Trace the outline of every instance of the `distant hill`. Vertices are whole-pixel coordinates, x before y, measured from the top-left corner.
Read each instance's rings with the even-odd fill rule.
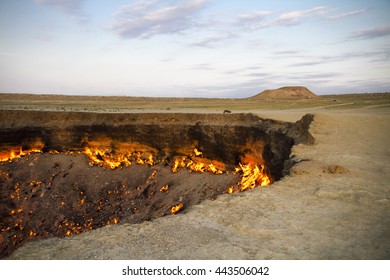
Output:
[[[307,88],[302,86],[287,86],[289,87],[284,87],[277,89],[270,90],[266,90],[252,97],[249,98],[251,99],[308,99],[319,98],[319,96],[318,96],[312,92]]]

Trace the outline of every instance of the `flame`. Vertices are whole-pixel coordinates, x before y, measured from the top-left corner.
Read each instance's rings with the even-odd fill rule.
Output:
[[[190,159],[190,158],[189,158],[185,156],[181,157],[176,157],[173,164],[172,168],[172,172],[176,173],[180,167],[190,169],[188,170],[202,173],[206,171],[215,174],[223,174],[224,172],[225,166],[222,162],[213,161],[203,158],[194,157]]]
[[[165,191],[163,192],[167,192],[169,190],[169,186],[167,183],[165,186],[161,187],[159,191],[161,192]]]
[[[187,157],[183,157],[179,158],[175,158],[174,163],[172,168],[172,172],[174,173],[178,172],[178,168],[181,167],[186,167],[187,165],[185,161],[186,161]]]
[[[98,165],[106,165],[110,167],[111,169],[115,169],[122,165],[122,164],[127,166],[131,164],[131,163],[127,158],[122,155],[117,156],[110,154],[110,150],[104,150],[97,148],[90,147],[86,147],[84,151],[85,155],[92,160],[92,163]]]
[[[156,163],[154,159],[152,154],[150,154],[147,159],[146,161],[146,165],[147,164],[151,166],[155,165]]]
[[[201,153],[197,148],[194,148],[194,152],[196,156],[198,156],[202,155],[202,151]]]
[[[84,150],[84,154],[92,161],[90,165],[97,165],[102,166],[106,165],[112,169],[115,169],[123,165],[126,166],[130,166],[133,159],[138,165],[143,165],[148,164],[146,165],[153,166],[159,162],[154,158],[153,154],[148,154],[147,156],[140,152],[135,152],[131,153],[126,151],[118,153],[113,153],[112,149],[103,149],[95,147],[86,147]]]
[[[171,207],[171,211],[170,209],[171,214],[174,214],[183,209],[184,206],[183,203],[180,203],[176,205]]]
[[[223,174],[223,171],[218,169],[217,169],[212,163],[207,166],[207,171],[208,171],[215,174]]]
[[[272,178],[267,174],[266,169],[264,165],[250,164],[252,163],[246,164],[241,164],[240,162],[239,167],[235,168],[235,173],[241,172],[242,173],[240,182],[237,183],[237,186],[230,186],[226,192],[229,193],[241,192],[246,190],[255,188],[257,186],[269,186],[272,182]]]
[[[136,164],[143,165],[145,164],[145,160],[141,158],[143,157],[142,156],[140,152],[138,152],[136,156],[137,156],[136,162],[138,163]]]
[[[39,145],[40,146],[33,147],[30,149],[23,149],[21,146],[16,148],[11,148],[9,151],[5,152],[0,152],[0,162],[12,161],[14,159],[20,158],[24,156],[26,156],[32,153],[42,153],[42,150],[43,146]]]

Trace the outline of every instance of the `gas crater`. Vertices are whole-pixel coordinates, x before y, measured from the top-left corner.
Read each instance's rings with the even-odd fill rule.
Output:
[[[23,111],[0,111],[0,195],[1,199],[0,220],[0,257],[6,257],[27,241],[51,237],[64,237],[80,233],[110,224],[125,223],[136,223],[182,212],[206,199],[213,199],[222,194],[236,193],[257,187],[266,187],[287,174],[292,162],[290,155],[292,146],[299,143],[313,144],[313,138],[308,131],[314,116],[308,115],[294,123],[264,119],[252,114],[184,114],[130,113],[126,114],[100,113]]]

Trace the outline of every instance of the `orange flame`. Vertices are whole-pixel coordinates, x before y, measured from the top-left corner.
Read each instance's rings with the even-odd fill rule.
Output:
[[[202,152],[200,151],[196,148],[194,148],[194,152],[196,156],[198,156],[202,155]]]
[[[184,206],[183,203],[180,203],[176,205],[171,207],[171,211],[170,209],[171,214],[174,214],[183,209]]]
[[[124,166],[129,166],[134,162],[141,165],[147,165],[152,166],[158,163],[158,159],[154,158],[153,153],[157,153],[156,149],[137,143],[119,143],[108,139],[104,139],[100,142],[89,142],[90,146],[85,147],[84,151],[76,153],[83,153],[91,160],[90,165],[108,166],[109,168],[114,169]],[[268,175],[269,173],[261,156],[264,146],[264,141],[249,142],[241,151],[247,151],[241,159],[239,165],[233,173],[241,173],[241,181],[235,186],[228,187],[227,193],[232,193],[244,191],[259,186],[267,186],[272,183],[272,178]],[[199,173],[208,172],[215,174],[219,174],[228,173],[224,163],[205,158],[200,150],[192,146],[183,148],[183,153],[188,156],[175,157],[171,169],[174,173],[178,172],[180,168],[185,168]],[[12,148],[6,152],[0,151],[0,162],[8,161],[28,155],[32,153],[41,153],[44,146],[42,142],[38,140],[27,149],[20,147]],[[17,189],[15,193],[10,195],[11,199],[20,198]],[[41,183],[33,181],[29,185],[40,187]],[[168,191],[168,185],[160,188],[160,191]],[[50,149],[49,153],[54,154],[61,153]],[[80,205],[85,204],[85,198],[81,198]],[[76,152],[68,151],[67,154],[73,154]],[[150,179],[154,179],[154,173]],[[62,202],[62,206],[66,203]]]
[[[21,158],[21,157],[26,156],[32,153],[42,153],[43,144],[36,147],[30,148],[32,149],[25,149],[24,151],[22,147],[12,148],[9,151],[5,152],[0,152],[0,162],[11,161],[14,159]]]
[[[101,150],[98,148],[92,148],[86,147],[84,151],[85,155],[91,159],[93,164],[102,165],[106,165],[110,167],[112,169],[118,168],[119,166],[123,164],[127,166],[131,164],[128,160],[127,158],[122,155],[116,157],[113,155],[111,155],[109,150]]]
[[[161,192],[165,191],[163,192],[167,192],[169,190],[169,186],[167,183],[165,186],[161,187],[159,191]]]
[[[246,190],[255,188],[257,186],[269,186],[272,182],[272,178],[267,174],[266,169],[264,165],[260,165],[246,164],[241,164],[240,162],[239,166],[235,170],[236,173],[241,172],[242,174],[240,182],[238,182],[237,186],[230,186],[226,192],[229,193],[241,192]]]
[[[202,158],[194,157],[191,159],[185,156],[178,158],[177,156],[175,159],[172,168],[172,172],[176,173],[180,167],[190,169],[188,170],[202,173],[206,171],[215,174],[223,174],[225,168],[224,164],[216,161],[212,161],[207,159]],[[219,168],[216,167],[218,166]]]
[[[134,153],[123,151],[119,151],[119,154],[115,153],[109,148],[104,149],[96,147],[86,147],[84,150],[84,154],[92,161],[90,165],[97,165],[102,166],[106,165],[112,169],[115,169],[123,165],[126,166],[130,166],[133,159],[137,164],[142,165],[148,164],[146,165],[153,166],[159,162],[154,158],[153,154],[148,154],[148,157],[140,152],[132,152]]]

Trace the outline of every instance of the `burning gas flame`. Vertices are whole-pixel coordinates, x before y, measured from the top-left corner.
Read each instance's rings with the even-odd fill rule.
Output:
[[[178,212],[183,209],[184,206],[183,203],[180,203],[176,205],[171,207],[171,211],[170,209],[171,214],[174,214]]]
[[[194,148],[194,152],[196,156],[198,156],[202,155],[202,152],[200,151],[196,148]]]
[[[86,147],[84,151],[85,155],[92,160],[92,163],[98,165],[106,165],[113,169],[117,168],[122,165],[128,166],[132,164],[131,163],[124,155],[120,155],[116,156],[111,154],[109,150],[102,150],[98,148],[94,148]]]
[[[223,174],[225,168],[224,164],[216,161],[212,161],[204,158],[195,157],[189,158],[185,156],[181,156],[183,157],[176,157],[173,164],[172,168],[172,172],[176,173],[177,172],[178,172],[180,167],[190,169],[188,170],[198,172],[202,173],[206,171],[215,174]],[[196,155],[200,155],[203,153],[199,152],[195,147],[194,152]]]
[[[23,149],[22,147],[12,148],[9,151],[5,152],[0,152],[0,162],[11,161],[14,159],[20,158],[24,156],[26,156],[32,153],[42,153],[42,147],[34,147],[30,149]]]
[[[107,166],[111,168],[111,169],[115,169],[121,166],[130,166],[134,160],[138,165],[146,165],[152,166],[158,163],[152,154],[144,155],[140,152],[115,154],[109,149],[102,149],[98,148],[86,147],[83,153],[92,161],[91,163],[92,165]]]
[[[103,148],[99,147],[99,142],[90,142],[91,146],[84,147],[84,151],[77,153],[83,153],[91,160],[90,165],[106,166],[112,169],[119,168],[123,166],[129,166],[134,162],[141,165],[147,165],[152,166],[160,162],[152,154],[153,149],[149,147],[136,143],[117,143],[113,146],[115,151],[110,148]],[[235,186],[230,186],[226,193],[234,193],[244,191],[259,186],[267,186],[272,183],[272,179],[269,175],[263,161],[256,158],[261,152],[264,146],[263,142],[259,141],[254,143],[248,143],[245,149],[249,149],[253,152],[245,154],[239,166],[235,168],[235,173],[241,173],[241,181]],[[189,148],[186,150],[188,155],[192,154],[192,156],[185,156],[175,157],[171,169],[174,173],[178,172],[180,168],[185,168],[193,172],[209,172],[213,174],[219,174],[228,173],[223,163],[205,158],[203,157],[203,153],[197,148],[193,148],[192,153]],[[41,141],[36,141],[28,150],[21,147],[12,148],[5,152],[0,152],[0,162],[11,161],[14,159],[26,156],[32,153],[41,153],[44,145]],[[168,191],[169,185],[161,187],[160,191]],[[49,153],[54,154],[61,153],[55,150],[50,150]],[[81,198],[80,205],[85,204],[85,198]],[[106,143],[102,143],[104,147],[111,147]],[[73,151],[68,151],[67,154],[73,154]],[[149,152],[140,152],[140,150],[147,151]],[[16,193],[11,196],[19,195]]]
[[[252,189],[258,186],[269,186],[272,182],[272,178],[267,174],[266,169],[264,165],[250,164],[252,163],[246,164],[241,164],[240,162],[239,166],[235,170],[236,173],[242,173],[240,182],[238,182],[236,186],[230,186],[227,191],[227,193],[232,193],[241,192],[250,189]]]

